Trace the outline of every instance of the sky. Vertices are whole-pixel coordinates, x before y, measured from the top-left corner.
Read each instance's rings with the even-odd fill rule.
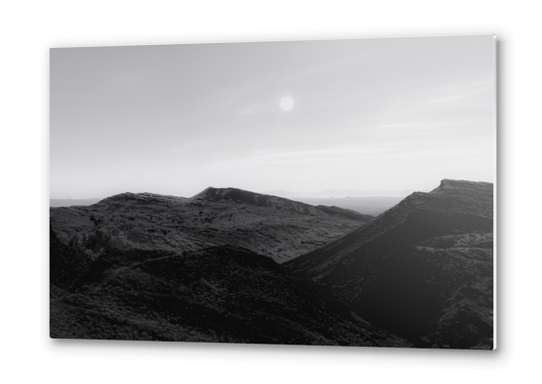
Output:
[[[329,190],[381,191],[374,194],[388,194],[400,190],[426,191],[436,188],[443,178],[493,182],[495,161],[495,77],[493,36],[402,38],[243,43],[198,44],[85,48],[52,48],[50,54],[50,197],[76,199],[108,196],[125,192],[145,192],[190,197],[209,187],[234,187],[262,193],[282,190],[301,194]]]

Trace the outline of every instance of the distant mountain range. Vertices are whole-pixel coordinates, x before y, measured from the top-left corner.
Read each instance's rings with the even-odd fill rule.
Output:
[[[334,206],[342,208],[349,209],[362,213],[375,216],[379,215],[400,202],[405,197],[381,196],[375,196],[371,197],[354,197],[332,198],[302,197],[294,198],[298,201],[313,205]]]
[[[86,206],[94,204],[100,201],[102,199],[100,198],[92,198],[88,199],[50,199],[50,207],[59,207],[80,206]]]
[[[493,345],[493,184],[443,180],[440,186],[429,193],[413,193],[376,218],[337,207],[316,206],[283,198],[231,188],[209,188],[190,198],[148,194],[123,194],[110,197],[88,207],[51,208],[51,336],[57,338],[81,338],[338,345],[491,349]]]
[[[327,190],[315,191],[296,192],[287,190],[278,190],[266,191],[265,193],[293,199],[306,198],[332,198],[355,197],[401,197],[403,198],[415,191],[410,189],[398,190],[383,189],[373,190],[349,189],[325,189]]]

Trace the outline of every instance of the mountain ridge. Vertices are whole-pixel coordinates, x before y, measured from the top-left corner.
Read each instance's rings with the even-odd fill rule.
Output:
[[[372,216],[336,207],[318,207],[278,197],[232,188],[215,188],[211,187],[189,198],[149,193],[121,193],[106,198],[90,206],[82,206],[51,208],[51,223],[60,241],[71,245],[94,259],[110,247],[121,250],[136,249],[160,249],[175,252],[178,248],[194,250],[209,246],[234,244],[271,257],[280,262],[307,252],[359,227],[372,220]]]

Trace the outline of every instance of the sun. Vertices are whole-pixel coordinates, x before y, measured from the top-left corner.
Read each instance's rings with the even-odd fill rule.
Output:
[[[294,100],[289,96],[284,96],[280,101],[280,107],[283,111],[287,112],[293,109],[294,104]]]

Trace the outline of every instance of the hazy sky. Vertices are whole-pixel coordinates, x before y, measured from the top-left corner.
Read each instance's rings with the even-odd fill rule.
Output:
[[[260,192],[275,190],[316,191],[328,189],[391,190],[427,190],[435,188],[442,178],[493,181],[494,153],[494,41],[492,36],[449,37],[181,45],[51,49],[51,198],[103,197],[127,191],[192,196],[207,187],[235,187]],[[288,111],[281,110],[281,99],[291,97],[294,106]]]

